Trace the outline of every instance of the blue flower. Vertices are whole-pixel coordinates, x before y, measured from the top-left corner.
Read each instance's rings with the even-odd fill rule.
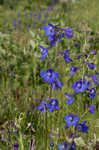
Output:
[[[44,48],[43,46],[40,46],[41,50],[41,54],[42,56],[40,58],[41,60],[45,59],[48,54],[48,48]]]
[[[18,150],[19,148],[19,144],[17,143],[13,145],[14,150]]]
[[[93,104],[89,106],[89,112],[93,114],[95,113],[95,104]]]
[[[69,100],[65,103],[68,104],[72,104],[74,100],[71,94],[70,96],[68,93],[65,93],[66,97],[66,100]]]
[[[55,79],[52,84],[52,88],[53,90],[60,89],[61,90],[62,85],[63,87],[63,82],[61,82],[57,79]]]
[[[79,68],[80,70],[80,67],[73,67],[73,65],[70,69],[71,72],[70,73],[71,76],[76,73]]]
[[[58,104],[59,106],[58,100],[56,99],[50,99],[50,101],[46,106],[49,111],[52,112],[55,110],[59,109]]]
[[[36,109],[40,110],[40,113],[44,113],[46,110],[46,103],[47,105],[46,101],[43,100],[41,103],[41,105],[37,106],[36,105]]]
[[[44,79],[44,81],[49,83],[49,85],[53,83],[56,78],[59,77],[59,73],[55,72],[51,69],[48,69],[48,70],[40,72],[40,76]]]
[[[71,113],[72,114],[70,114],[66,116],[64,116],[64,119],[66,122],[67,123],[66,128],[70,127],[72,124],[72,126],[76,126],[80,119],[79,117]]]
[[[65,32],[68,39],[71,39],[73,34],[73,31],[69,28],[64,30],[66,31]]]
[[[59,143],[58,148],[60,150],[67,150],[67,143],[65,142],[63,142],[61,146]]]
[[[60,150],[76,150],[76,145],[74,141],[70,144],[69,142],[63,142],[61,146],[59,143],[58,148]]]
[[[87,82],[84,78],[83,82],[82,79],[78,81],[73,84],[72,87],[75,91],[75,93],[83,92],[87,89],[88,89],[89,86],[91,86],[91,82],[89,81]]]
[[[72,62],[73,61],[69,58],[69,54],[67,54],[71,51],[68,49],[66,51],[61,53],[64,57],[65,61],[68,63]]]
[[[56,45],[56,41],[54,37],[53,38],[50,42],[51,45],[54,46]]]
[[[70,144],[70,149],[67,150],[76,150],[76,145],[74,141],[73,141],[71,145]]]
[[[78,132],[82,132],[88,134],[88,126],[86,125],[87,121],[86,120],[76,126],[76,128]]]
[[[89,93],[89,95],[93,100],[96,96],[96,93],[95,95],[96,91],[94,86],[92,89],[88,89]]]
[[[49,24],[47,25],[49,26],[44,26],[44,28],[43,28],[45,31],[45,35],[48,36],[48,40],[50,40],[50,44],[53,46],[57,45],[56,44],[57,38],[55,29],[57,28],[57,25],[53,26],[55,25]]]
[[[91,77],[95,85],[98,85],[98,77],[96,75],[92,75],[89,77]]]
[[[96,64],[92,63],[87,63],[88,67],[93,70],[94,68],[95,70]]]
[[[43,28],[45,31],[45,35],[49,37],[53,36],[55,33],[55,26],[51,24],[48,24],[48,26],[44,26]]]
[[[52,147],[54,147],[54,144],[51,140],[50,145]]]
[[[95,50],[91,51],[89,49],[89,51],[92,55],[96,55],[97,53]]]
[[[76,56],[76,59],[80,59],[82,56],[82,54],[80,54]]]

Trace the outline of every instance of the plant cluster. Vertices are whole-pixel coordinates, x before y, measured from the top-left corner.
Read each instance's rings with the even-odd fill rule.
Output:
[[[79,31],[76,33],[74,32],[77,32],[72,29],[74,28],[65,27],[67,28],[62,28],[58,25],[49,24],[45,26],[44,25],[45,36],[49,37],[48,38],[48,42],[49,46],[46,48],[47,47],[40,46],[41,52],[41,58],[40,56],[41,61],[45,61],[47,60],[48,62],[52,67],[40,72],[40,75],[47,84],[48,82],[49,88],[49,94],[46,99],[47,100],[42,100],[41,105],[40,105],[36,107],[40,112],[45,114],[45,134],[46,138],[45,145],[45,149],[48,149],[47,140],[48,142],[48,131],[52,133],[49,134],[50,140],[50,146],[54,148],[55,146],[53,140],[54,134],[54,130],[51,126],[47,127],[47,120],[50,119],[50,121],[55,125],[55,121],[51,121],[55,114],[53,113],[55,112],[57,113],[58,121],[58,129],[59,129],[57,137],[58,146],[57,146],[59,150],[75,150],[77,149],[76,142],[76,138],[79,138],[81,135],[81,133],[88,134],[89,131],[88,122],[87,120],[84,120],[85,115],[88,113],[94,114],[96,105],[94,100],[98,94],[97,91],[97,87],[99,83],[98,78],[99,73],[98,73],[96,69],[96,65],[97,64],[92,61],[93,56],[95,59],[97,52],[96,50],[89,50],[88,45],[88,38],[90,35],[90,31],[88,32],[84,31],[83,35],[84,37],[82,45],[81,44],[79,48],[79,43],[75,44],[76,50],[74,56],[70,55],[70,54],[72,47],[63,51],[59,48],[61,48],[61,44],[64,44],[66,38],[67,38],[72,41],[75,37],[75,34],[79,35]],[[71,89],[69,93],[68,92],[64,93],[64,96],[66,96],[66,103],[63,102],[62,99],[58,99],[58,94],[54,95],[55,90],[57,94],[65,85],[60,79],[60,74],[54,70],[57,70],[57,65],[60,65],[60,60],[64,59],[66,65],[69,65],[69,76],[70,76],[73,83],[71,83],[69,88]],[[66,123],[65,129],[63,134],[62,136],[65,138],[61,138],[61,124],[60,122],[59,124],[60,118],[60,112],[64,111],[67,115],[61,116],[62,117],[61,121],[65,121]],[[52,48],[55,51],[53,59],[49,58],[49,54]],[[84,110],[83,104],[88,102],[88,107]],[[69,105],[67,106],[72,112],[65,110],[65,105]],[[68,139],[64,136],[68,133],[68,129],[69,131]],[[75,109],[71,106],[75,104],[73,103],[76,103],[75,107],[77,107]],[[75,74],[78,74],[76,73],[81,73],[76,77],[75,79]],[[64,48],[65,50],[65,45]],[[61,139],[66,139],[64,140]]]

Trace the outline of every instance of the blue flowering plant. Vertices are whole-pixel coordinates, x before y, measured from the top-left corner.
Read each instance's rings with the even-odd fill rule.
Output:
[[[49,148],[48,147],[48,133],[52,131],[53,129],[53,136],[51,136],[50,147],[57,147],[57,149],[62,150],[77,150],[77,146],[75,140],[77,138],[82,135],[80,133],[88,134],[89,132],[88,121],[83,119],[86,114],[95,114],[95,105],[96,107],[95,100],[97,94],[96,90],[98,85],[98,74],[96,70],[96,63],[93,63],[91,59],[92,55],[96,56],[96,51],[91,51],[86,48],[86,35],[85,38],[85,42],[81,48],[82,50],[83,51],[79,50],[80,46],[80,43],[76,44],[74,43],[73,38],[75,38],[75,33],[72,28],[68,27],[66,28],[62,28],[58,25],[48,24],[43,27],[45,34],[48,38],[49,43],[48,48],[44,48],[43,46],[40,46],[41,50],[41,60],[43,61],[48,55],[48,51],[50,52],[52,48],[53,50],[55,55],[53,57],[54,60],[51,60],[51,65],[49,62],[50,67],[45,70],[40,72],[40,75],[42,79],[48,88],[46,100],[41,102],[41,105],[40,105],[36,107],[40,112],[45,114],[45,124],[46,130],[45,132],[46,136],[45,149]],[[68,84],[68,82],[64,81],[62,77],[61,78],[62,72],[62,67],[61,63],[65,63],[64,64],[66,68],[63,68],[65,73],[65,78],[71,82]],[[71,45],[67,47],[63,42],[66,38],[72,41],[73,45],[71,43]],[[88,102],[89,106],[88,104],[87,110],[82,109],[86,98],[86,103]],[[73,53],[73,57],[72,55],[72,51],[73,47],[78,48],[78,53],[77,50]],[[59,69],[59,63],[61,66],[61,71],[57,72],[57,66]],[[57,140],[58,144],[57,145],[53,142]],[[59,93],[61,93],[62,97],[58,97]],[[61,128],[65,128],[63,133]],[[67,90],[67,85],[70,85],[68,88]],[[79,32],[76,34],[80,34]],[[56,45],[56,49],[55,51],[55,47]],[[58,57],[59,59],[55,58]],[[50,122],[49,124],[47,123]],[[72,135],[71,137],[69,136]],[[55,137],[57,138],[52,138]]]

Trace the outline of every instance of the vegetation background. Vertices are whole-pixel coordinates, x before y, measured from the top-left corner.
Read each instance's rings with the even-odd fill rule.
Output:
[[[86,45],[97,51],[97,56],[94,60],[97,64],[97,73],[99,69],[99,4],[99,0],[69,0],[65,2],[62,2],[58,0],[0,0],[0,150],[8,150],[13,149],[14,143],[19,143],[19,150],[25,150],[29,149],[32,140],[36,139],[37,150],[43,149],[44,143],[42,140],[42,136],[44,136],[45,129],[43,129],[44,125],[44,116],[42,116],[36,111],[35,106],[39,105],[42,99],[47,97],[49,92],[48,86],[44,84],[44,83],[40,76],[40,71],[46,69],[50,66],[46,61],[42,62],[40,60],[40,45],[47,46],[47,40],[44,35],[43,26],[48,23],[57,24],[63,27],[67,26],[71,27],[72,26],[75,31],[86,30],[90,31],[90,38],[94,39]],[[93,139],[95,131],[98,140],[99,136],[99,94],[98,96],[99,84],[97,88],[96,108],[96,112],[93,116],[89,114],[84,117],[89,120],[90,128],[90,132],[87,138]],[[57,70],[60,70],[61,78],[66,85],[62,91],[62,96],[60,92],[53,94],[59,99],[65,101],[64,94],[67,89],[69,92],[68,85],[71,85],[72,79],[64,74],[68,70],[69,66],[66,66],[63,60],[61,60]],[[67,39],[65,44],[60,48],[65,48],[73,47],[74,41],[81,43],[83,38],[83,33],[81,33],[81,36],[75,38],[71,44]],[[88,105],[88,101],[83,103],[84,110]],[[53,52],[50,52],[50,56],[54,59]],[[54,121],[57,118],[57,114],[54,114]],[[52,127],[56,130],[55,122]],[[75,104],[71,109],[76,109]],[[61,129],[64,125],[64,123],[61,123]],[[72,56],[76,53],[72,51]],[[50,127],[50,122],[48,122],[48,126]],[[72,49],[75,51],[76,48]],[[74,77],[77,78],[77,76]]]

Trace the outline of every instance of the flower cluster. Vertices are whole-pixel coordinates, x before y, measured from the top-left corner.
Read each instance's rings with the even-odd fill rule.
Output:
[[[52,85],[52,87],[54,90],[58,89],[62,89],[61,88],[63,84],[63,83],[59,81],[58,76],[59,78],[59,73],[53,71],[53,69],[48,69],[48,70],[40,72],[40,76],[44,79],[45,82],[48,82],[49,85]]]
[[[75,100],[75,95],[79,94],[78,93],[82,94],[84,93],[90,99],[95,99],[96,95],[96,87],[98,84],[98,79],[97,75],[99,74],[86,75],[84,74],[84,70],[83,70],[83,74],[81,78],[74,82],[71,87],[72,88],[74,92],[72,94],[66,93],[68,92],[65,93],[66,99],[66,105],[72,105]],[[68,115],[64,116],[64,119],[66,123],[66,129],[70,128],[68,127],[73,127],[75,130],[76,135],[75,136],[73,132],[72,134],[73,134],[72,142],[70,142],[66,141],[61,144],[58,145],[58,149],[61,150],[76,150],[76,145],[74,140],[78,134],[80,132],[88,134],[88,131],[87,120],[85,120],[82,122],[80,122],[80,117],[76,115],[76,113],[72,112],[74,113],[69,113]],[[67,29],[61,28],[57,25],[49,24],[45,26],[44,27],[45,35],[47,36],[49,41],[50,41],[50,46],[49,48],[45,48],[42,46],[40,46],[41,50],[41,60],[44,60],[48,54],[48,49],[56,45],[56,42],[60,40],[62,38],[66,36],[68,39],[72,39],[73,35],[73,32],[71,28],[65,28]],[[52,68],[50,68],[48,69],[40,72],[40,75],[48,85],[50,85],[53,90],[62,89],[63,82],[60,82],[59,79],[59,73],[54,71]],[[49,99],[49,101],[47,102],[43,100],[40,105],[36,107],[42,113],[46,112],[47,111],[52,112],[56,110],[60,110],[59,103],[57,99]],[[60,52],[60,53],[64,58],[65,61],[68,65],[70,62],[71,67],[69,68],[70,74],[71,77],[81,69],[83,69],[83,67],[84,66],[74,66],[73,60],[70,57],[70,49],[66,49],[64,52]],[[84,53],[83,55],[83,53],[78,55],[74,58],[79,59],[84,58],[83,63],[82,65],[86,65],[87,68],[92,71],[93,70],[96,68],[96,64],[88,62],[88,55]],[[88,112],[89,112],[93,114],[95,113],[95,104],[91,104],[88,108]],[[53,141],[51,141],[50,146],[53,147],[54,145]],[[96,55],[96,52],[94,51],[91,52],[92,55]],[[93,88],[92,85],[95,84],[95,85]],[[93,83],[91,82],[92,80],[93,82]],[[85,58],[86,56],[86,60]]]
[[[49,99],[49,103],[47,103],[47,102],[43,100],[41,103],[41,105],[37,106],[36,109],[40,110],[41,113],[43,113],[47,110],[50,112],[52,112],[59,109],[58,104],[59,106],[58,100],[56,99]]]

